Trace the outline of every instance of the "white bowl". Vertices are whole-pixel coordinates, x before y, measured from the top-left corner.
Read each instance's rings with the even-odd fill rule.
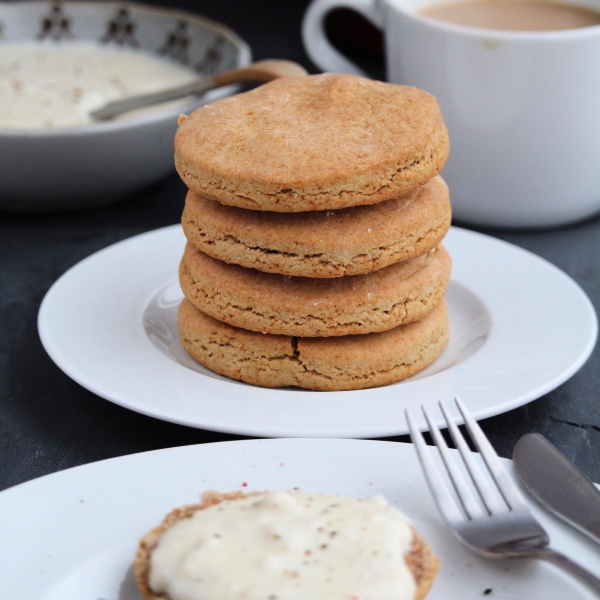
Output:
[[[139,116],[103,123],[97,123],[49,130],[0,128],[0,209],[27,211],[75,209],[108,204],[137,189],[163,178],[173,170],[173,141],[179,113],[188,113],[203,104],[233,92],[235,86],[211,91],[202,98],[173,105]],[[252,56],[248,45],[227,27],[190,13],[123,2],[33,2],[0,2],[2,42],[29,41],[53,37],[81,41],[99,41],[126,46],[133,38],[138,47],[178,63],[191,65],[201,74],[226,70],[249,64]],[[126,39],[115,34],[115,22],[125,23]],[[167,44],[174,39],[187,39],[187,44]],[[54,31],[52,23],[61,24]]]

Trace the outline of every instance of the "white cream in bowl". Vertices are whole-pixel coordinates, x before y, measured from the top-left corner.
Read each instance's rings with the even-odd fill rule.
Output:
[[[191,82],[199,77],[193,70],[142,50],[104,45],[89,41],[62,42],[57,43],[14,42],[0,44],[0,127],[23,129],[50,129],[88,124],[92,122],[89,113],[111,101],[127,97],[161,90]]]

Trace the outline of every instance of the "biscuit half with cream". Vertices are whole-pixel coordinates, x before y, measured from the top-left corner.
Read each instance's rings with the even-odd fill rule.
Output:
[[[208,199],[192,191],[188,192],[182,219],[183,230],[188,240],[201,251],[216,259],[261,271],[301,277],[328,278],[369,273],[399,262],[426,254],[440,243],[450,227],[451,209],[448,188],[440,176],[436,176],[420,188],[404,196],[376,204],[335,210],[289,213],[249,210],[225,205]]]
[[[350,75],[323,74],[303,77],[277,79],[248,92],[225,98],[194,111],[189,117],[181,119],[175,138],[175,166],[184,183],[193,191],[205,197],[228,205],[257,210],[288,212],[326,210],[377,203],[402,196],[423,185],[441,171],[448,157],[449,147],[448,134],[437,102],[431,94],[417,88],[386,83]]]
[[[418,321],[383,332],[349,336],[312,338],[265,334],[231,326],[208,316],[184,299],[180,305],[178,317],[178,334],[184,348],[194,359],[216,373],[251,384],[269,387],[295,386],[314,390],[331,391],[363,389],[390,384],[411,377],[434,362],[449,342],[449,324],[446,305],[443,299],[429,314]]]
[[[282,600],[342,600],[367,598],[371,600],[422,600],[430,589],[438,569],[439,562],[433,550],[399,510],[393,508],[381,495],[363,500],[332,495],[300,492],[221,493],[212,491],[203,494],[201,504],[174,509],[162,523],[141,539],[135,563],[135,574],[138,586],[145,600]]]

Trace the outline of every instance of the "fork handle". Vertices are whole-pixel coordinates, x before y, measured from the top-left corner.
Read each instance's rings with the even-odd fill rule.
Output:
[[[600,596],[600,579],[587,570],[564,555],[551,549],[547,549],[535,555],[538,557],[545,560],[561,568],[572,575],[573,575],[589,586],[594,591]]]

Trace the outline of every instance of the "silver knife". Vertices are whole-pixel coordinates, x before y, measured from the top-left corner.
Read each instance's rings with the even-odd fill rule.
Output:
[[[600,492],[588,478],[576,467],[554,446],[546,438],[536,433],[530,433],[521,437],[515,446],[513,453],[513,462],[515,470],[524,487],[548,510],[600,544]]]

